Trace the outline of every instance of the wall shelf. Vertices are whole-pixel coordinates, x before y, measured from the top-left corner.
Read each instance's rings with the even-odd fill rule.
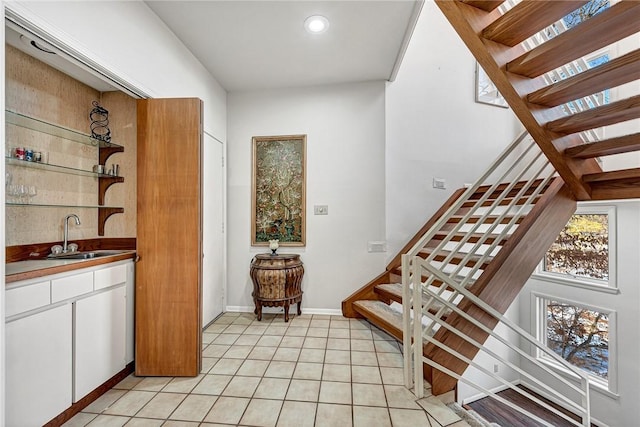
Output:
[[[95,172],[82,169],[73,168],[49,163],[45,163],[23,160],[12,157],[5,157],[5,163],[8,165],[31,168],[74,175],[87,176],[97,178],[103,177],[108,178],[113,178],[113,175],[95,173]]]
[[[103,148],[121,148],[123,151],[123,147],[117,144],[102,141],[80,132],[34,118],[18,113],[9,110],[5,110],[5,119],[7,124],[18,126],[61,138],[78,143]]]
[[[4,204],[8,207],[22,207],[96,209],[98,214],[98,235],[103,236],[106,221],[111,215],[124,212],[124,208],[120,207],[104,206],[106,192],[111,185],[124,182],[124,177],[96,173],[92,171],[59,165],[23,160],[11,157],[5,157],[6,165],[28,168],[45,171],[97,178],[98,182],[98,205],[81,205],[13,202],[8,201]],[[114,154],[124,151],[124,147],[117,144],[100,140],[81,132],[5,109],[6,124],[24,128],[80,144],[96,147],[97,151],[96,155],[98,164],[106,165],[108,158]]]
[[[25,207],[48,208],[67,208],[90,209],[123,209],[122,207],[118,207],[98,205],[89,205],[67,204],[58,204],[36,203],[8,202],[7,202],[4,204],[8,207]]]

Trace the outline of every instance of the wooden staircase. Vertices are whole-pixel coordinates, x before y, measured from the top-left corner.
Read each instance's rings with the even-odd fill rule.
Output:
[[[484,245],[497,244],[488,260],[482,260],[476,277],[467,284],[468,289],[502,312],[506,311],[548,248],[575,210],[576,202],[561,178],[555,178],[549,185],[537,180],[541,195],[532,199],[534,203],[517,200],[517,205],[529,207],[527,214],[517,218],[509,214],[474,215],[468,216],[465,225],[484,226],[511,221],[518,225],[514,232],[507,236],[500,236],[499,232],[467,234],[466,244],[477,243],[481,238]],[[343,301],[342,308],[344,316],[364,318],[402,341],[402,312],[389,306],[394,302],[402,303],[401,266],[401,255],[408,252],[416,243],[460,197],[464,189],[457,190],[389,264],[384,272]],[[471,268],[479,255],[467,253],[468,257],[458,253],[454,257],[446,250],[433,254],[429,251],[420,251],[420,256],[425,259],[431,254],[434,262],[447,264],[456,267]],[[455,379],[424,366],[425,377],[431,384],[434,395],[443,394],[455,388]],[[467,365],[431,345],[423,345],[424,354],[455,371],[462,373]],[[425,246],[435,248],[438,242],[446,236],[445,230],[454,225],[459,225],[469,207],[466,201]],[[465,347],[464,341],[447,336],[445,329],[435,333],[472,358],[477,349]],[[438,304],[431,304],[428,311],[435,313],[442,308],[448,323],[462,325],[465,320]],[[487,194],[488,186],[482,186],[471,196],[471,200],[486,196],[486,200],[494,199],[503,193]],[[467,304],[464,310],[482,318],[482,314],[473,304]],[[478,340],[487,339],[483,332],[470,327],[471,335]],[[465,233],[457,232],[452,234],[451,242],[456,243]],[[432,280],[430,287],[437,289],[444,285],[440,280]],[[466,303],[461,297],[455,301],[460,308]],[[486,324],[494,327],[493,319],[487,319]],[[517,183],[512,191],[516,193],[520,187]]]
[[[546,183],[534,199],[529,197],[535,186],[522,193],[519,182],[505,195],[506,183],[496,187],[480,186],[434,234],[432,228],[463,193],[463,189],[456,191],[389,264],[384,272],[342,302],[343,314],[348,317],[362,317],[401,340],[402,336],[402,315],[388,304],[402,301],[402,278],[401,257],[428,233],[431,238],[419,252],[420,257],[462,268],[477,266],[478,254],[451,254],[439,247],[439,241],[478,243],[495,246],[489,258],[480,254],[481,264],[477,273],[466,283],[467,289],[501,313],[505,312],[576,208],[576,201],[640,198],[640,167],[621,170],[603,170],[595,158],[640,150],[640,130],[627,135],[586,143],[579,133],[630,120],[640,123],[640,94],[573,113],[564,104],[640,79],[640,50],[625,53],[603,64],[555,82],[545,77],[546,73],[597,50],[640,32],[640,1],[620,1],[598,14],[530,50],[525,50],[524,41],[588,2],[583,0],[573,1],[521,1],[504,13],[499,8],[506,0],[435,0],[440,8],[507,102],[560,177]],[[423,356],[461,375],[469,364],[433,344],[423,344]],[[432,337],[472,360],[478,349],[445,328],[438,328]],[[518,218],[501,215],[466,215],[472,207],[510,205],[531,205],[528,214]],[[446,322],[482,344],[489,335],[455,312],[442,309]],[[456,387],[455,379],[425,364],[422,371],[437,396]],[[516,230],[507,236],[476,231],[472,233],[454,232],[463,223],[467,225],[517,224]],[[492,329],[498,321],[465,298],[456,299],[457,307]],[[444,282],[422,276],[436,289]],[[442,306],[430,305],[429,312],[438,312]]]
[[[616,2],[598,14],[528,51],[521,45],[524,41],[586,3],[588,1],[522,1],[503,14],[499,8],[506,1],[435,0],[439,7],[503,96],[513,111],[568,185],[577,200],[608,200],[640,197],[640,168],[603,171],[595,158],[640,150],[640,123],[636,126],[637,132],[585,144],[579,133],[623,122],[640,119],[640,94],[572,114],[567,114],[563,104],[632,82],[640,80],[640,49],[633,50],[598,66],[550,84],[544,74],[577,59],[631,36],[640,37],[640,2],[634,0]]]

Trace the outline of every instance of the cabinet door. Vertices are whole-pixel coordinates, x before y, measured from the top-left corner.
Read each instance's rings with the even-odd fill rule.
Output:
[[[120,371],[125,368],[126,322],[126,312],[125,285],[75,302],[75,381],[74,402],[78,401]]]
[[[202,273],[202,131],[201,123],[202,102],[197,99],[149,99],[138,101],[137,108],[137,249],[140,259],[136,266],[136,376],[195,376],[199,374],[201,361]]]
[[[70,303],[10,322],[6,324],[6,426],[41,426],[71,406],[72,400],[72,307]]]

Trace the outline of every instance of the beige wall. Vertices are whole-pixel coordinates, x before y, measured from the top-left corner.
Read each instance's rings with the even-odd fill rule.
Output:
[[[98,100],[109,112],[109,125],[113,142],[125,147],[124,153],[114,154],[107,163],[120,163],[120,175],[125,177],[125,182],[113,185],[107,192],[105,205],[124,207],[125,213],[113,215],[106,224],[104,237],[135,237],[136,181],[136,104],[134,99],[120,92],[101,93],[81,83],[10,46],[6,45],[6,109],[90,134],[89,115],[94,100]],[[64,208],[36,207],[6,207],[6,246],[57,241],[62,239],[64,216],[70,213],[77,213],[82,222],[81,226],[72,225],[70,229],[70,239],[85,239],[98,237],[98,211],[94,208],[79,208],[71,206],[98,205],[98,182],[97,178],[9,165],[6,170],[11,174],[12,184],[36,185],[38,193],[30,203],[70,205]],[[23,146],[49,152],[49,163],[90,171],[97,162],[97,148],[72,142],[13,125],[7,125],[7,147]]]

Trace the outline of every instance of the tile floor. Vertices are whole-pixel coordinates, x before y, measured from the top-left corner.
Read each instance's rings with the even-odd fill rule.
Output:
[[[64,426],[226,426],[231,425],[268,427],[279,426],[328,426],[332,427],[363,426],[460,427],[469,426],[437,398],[430,396],[419,400],[402,385],[402,356],[399,345],[391,336],[363,321],[336,316],[318,315],[293,316],[289,323],[284,323],[282,315],[265,314],[259,323],[251,313],[225,313],[206,329],[203,335],[203,367],[201,375],[195,378],[149,377],[129,376],[69,421]]]

